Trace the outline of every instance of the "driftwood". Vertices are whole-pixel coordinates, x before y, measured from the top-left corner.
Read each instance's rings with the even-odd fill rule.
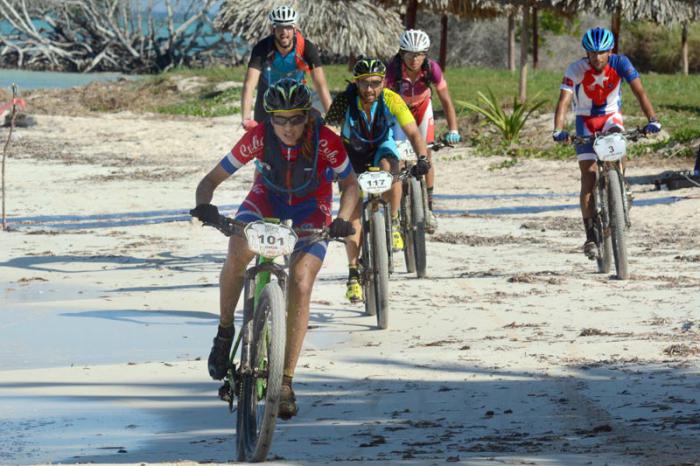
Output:
[[[115,71],[141,73],[156,72],[179,66],[191,66],[219,61],[234,61],[237,53],[220,34],[213,33],[210,14],[217,0],[95,0],[0,0],[0,17],[9,23],[11,32],[0,33],[0,64],[11,67],[73,71]]]

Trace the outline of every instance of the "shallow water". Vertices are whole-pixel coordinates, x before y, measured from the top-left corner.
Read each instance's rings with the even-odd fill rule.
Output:
[[[19,91],[43,88],[67,88],[86,85],[94,81],[105,81],[116,80],[125,75],[118,73],[75,73],[40,71],[32,71],[13,69],[0,69],[0,87],[9,91],[12,84],[16,83]]]

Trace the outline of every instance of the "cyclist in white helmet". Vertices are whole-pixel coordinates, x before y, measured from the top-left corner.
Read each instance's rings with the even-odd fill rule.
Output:
[[[332,103],[317,47],[297,30],[298,14],[292,7],[284,5],[273,9],[268,15],[272,28],[271,34],[256,44],[252,50],[244,82],[241,99],[242,126],[247,130],[254,128],[257,124],[266,121],[268,117],[263,105],[263,95],[269,86],[284,78],[291,78],[304,83],[307,71],[311,76],[314,87],[320,98],[323,107],[327,111]],[[253,92],[257,85],[257,97],[253,108]]]
[[[411,29],[403,32],[400,37],[400,50],[391,61],[387,70],[385,81],[386,87],[393,90],[401,95],[408,105],[427,144],[431,144],[435,140],[433,112],[431,100],[432,94],[431,85],[435,87],[446,117],[449,129],[445,139],[450,143],[460,142],[456,113],[441,69],[438,63],[428,58],[427,53],[430,47],[430,38],[424,31]],[[430,221],[428,227],[428,233],[434,233],[437,223],[433,214],[433,193],[435,173],[434,167],[431,162],[431,168],[426,178],[430,213]],[[406,139],[400,131],[395,131],[396,140]]]

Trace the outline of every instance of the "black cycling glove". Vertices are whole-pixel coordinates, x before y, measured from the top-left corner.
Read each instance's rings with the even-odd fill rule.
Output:
[[[335,218],[332,222],[329,227],[329,236],[336,238],[342,238],[346,237],[355,233],[355,229],[353,228],[352,223],[341,218]]]
[[[220,215],[218,209],[215,205],[209,204],[200,204],[196,206],[196,208],[191,210],[190,213],[192,216],[197,218],[204,223],[213,224],[217,225],[220,221]]]
[[[420,156],[417,161],[417,162],[412,168],[411,172],[413,176],[417,177],[425,175],[429,172],[430,167],[430,163],[428,161],[426,156]]]

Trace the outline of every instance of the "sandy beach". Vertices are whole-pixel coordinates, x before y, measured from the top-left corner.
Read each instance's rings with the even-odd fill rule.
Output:
[[[270,456],[272,464],[396,464],[678,465],[700,463],[700,343],[700,190],[655,191],[648,178],[668,170],[689,168],[687,160],[643,158],[631,162],[627,171],[635,198],[629,242],[631,280],[623,282],[599,273],[580,251],[584,239],[578,206],[578,170],[575,160],[555,161],[524,159],[511,168],[493,169],[504,157],[476,157],[465,147],[436,153],[439,230],[428,242],[428,279],[407,275],[400,256],[390,283],[391,304],[389,330],[376,331],[376,319],[344,300],[346,266],[343,245],[332,244],[313,293],[310,327],[295,379],[300,415],[288,422],[279,422]],[[196,185],[241,135],[238,117],[203,119],[121,113],[85,116],[36,115],[37,126],[17,129],[7,164],[7,205],[10,230],[0,236],[0,464],[229,462],[235,458],[234,416],[216,396],[219,383],[208,379],[205,363],[218,320],[218,274],[226,249],[226,237],[189,219]],[[233,213],[252,182],[252,167],[246,167],[218,189],[213,202]]]

